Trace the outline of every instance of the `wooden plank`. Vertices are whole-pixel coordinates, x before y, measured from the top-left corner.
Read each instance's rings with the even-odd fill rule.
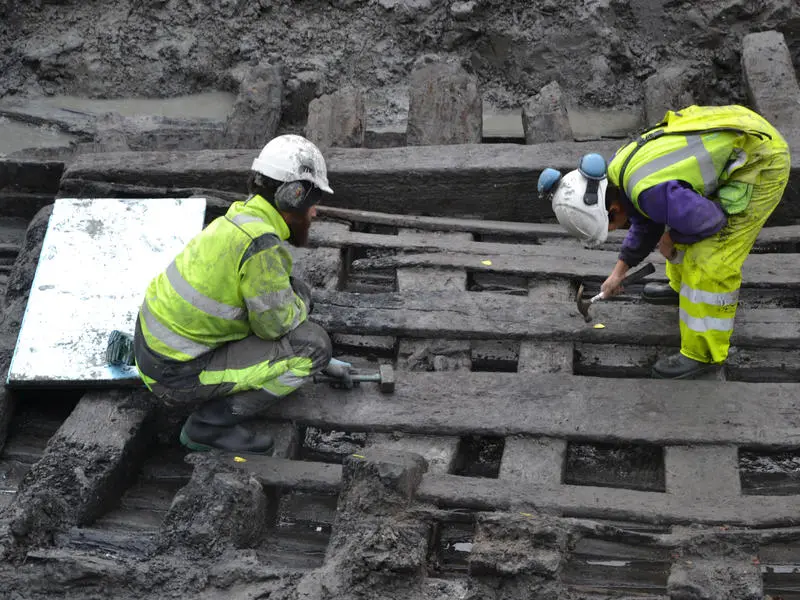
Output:
[[[535,190],[539,174],[545,167],[554,167],[566,172],[573,169],[582,155],[588,152],[597,152],[610,157],[625,141],[618,141],[564,142],[531,145],[492,144],[406,147],[383,149],[334,148],[326,151],[329,180],[336,193],[327,200],[333,206],[396,213],[457,217],[472,216],[498,220],[531,221],[552,220],[551,204],[537,198]],[[111,181],[132,186],[207,188],[239,191],[249,171],[256,149],[237,149],[231,150],[176,151],[82,154],[75,158],[65,172],[61,185],[91,193],[93,184]],[[800,214],[800,138],[789,136],[793,166],[785,201],[780,204],[771,218],[771,225],[793,224]]]
[[[592,263],[615,264],[622,239],[606,243],[602,249],[586,249],[574,238],[551,236],[548,240],[559,243],[530,244],[520,243],[516,237],[514,243],[462,240],[455,240],[444,237],[410,238],[399,236],[346,231],[336,232],[320,227],[316,231],[312,228],[310,241],[313,246],[343,248],[352,247],[371,248],[423,254],[445,253],[479,255],[490,259],[495,255],[519,257],[550,257],[561,260],[569,258]],[[800,227],[774,227],[763,237],[762,247],[783,243],[800,243]],[[786,258],[785,254],[773,253],[766,259],[763,254],[752,254],[747,263],[761,263],[766,260],[776,259],[781,267]],[[379,266],[370,261],[381,261],[381,258],[355,260],[356,270],[362,265],[372,268]],[[666,260],[657,252],[652,252],[648,260],[664,264]],[[413,261],[405,266],[428,266],[424,264],[417,264]],[[379,265],[383,268],[397,265]],[[409,258],[404,254],[400,254],[405,260]]]
[[[90,523],[118,501],[120,496],[143,462],[145,453],[152,439],[151,420],[152,407],[146,392],[107,390],[87,393],[51,439],[41,460],[34,464],[27,478],[23,481],[12,508],[16,522],[33,523],[44,530],[63,525],[82,525]],[[53,496],[61,499],[54,509],[51,505]],[[43,509],[47,514],[47,519],[42,518]]]
[[[249,455],[241,457],[223,452],[221,460],[233,463],[251,473],[261,484],[298,491],[321,493],[337,493],[341,484],[342,465],[305,461],[300,461],[283,458]]]
[[[512,237],[519,240],[538,241],[544,239],[573,239],[560,225],[553,223],[538,223],[424,216],[385,213],[320,205],[318,209],[319,216],[349,221],[412,228],[431,231],[457,231],[483,235]],[[800,243],[800,225],[765,227],[759,234],[756,244]],[[620,245],[628,231],[619,230],[609,233],[606,250]],[[317,236],[312,228],[312,242],[321,245],[336,245],[336,240],[326,236]]]
[[[542,437],[531,438],[531,437],[514,436],[507,439],[505,443],[499,476],[500,479],[515,480],[548,487],[556,486],[562,483],[567,445],[566,440]]]
[[[738,447],[730,445],[711,445],[709,446],[667,446],[664,457],[667,493],[683,497],[688,503],[706,500],[713,500],[722,505],[731,498],[741,496],[741,489],[739,472]]]
[[[670,349],[651,346],[642,346],[607,344],[576,344],[575,349],[575,373],[583,375],[610,377],[649,377],[651,368],[658,358],[668,353]],[[727,380],[736,381],[765,382],[800,382],[800,354],[796,350],[775,348],[732,348],[725,366]]]
[[[372,385],[344,391],[321,384],[302,388],[292,403],[282,403],[269,410],[269,416],[329,430],[350,431],[403,432],[436,435],[465,435],[506,436],[518,434],[613,443],[625,442],[664,445],[709,444],[734,444],[742,446],[781,448],[800,445],[800,410],[796,407],[800,384],[761,384],[706,381],[679,381],[590,378],[559,373],[536,375],[484,372],[400,373],[394,395],[383,395]]]
[[[471,272],[498,272],[532,277],[553,276],[601,280],[605,280],[618,259],[616,252],[553,246],[525,246],[502,244],[499,252],[471,252],[481,248],[468,247],[467,251],[406,254],[367,259],[358,259],[352,263],[352,270],[419,267],[436,268],[464,268]],[[775,254],[751,254],[745,262],[743,269],[743,287],[774,287],[779,286],[800,289],[800,261],[792,260],[793,255]],[[656,273],[649,277],[647,281],[667,281],[666,276],[659,267]],[[652,253],[647,259],[659,265],[665,264],[664,258],[657,253]]]
[[[59,188],[59,182],[64,172],[64,163],[60,161],[39,161],[31,159],[17,158],[2,158],[0,162],[0,189],[34,192],[39,193],[50,193],[55,194]]]
[[[694,523],[756,526],[760,527],[793,525],[800,517],[800,508],[795,497],[733,497],[725,501],[687,502],[685,497],[662,493],[600,487],[564,485],[548,487],[507,480],[459,477],[452,475],[425,475],[417,492],[417,498],[443,506],[468,508],[476,510],[518,510],[529,505],[539,511],[555,510],[573,517],[630,520],[667,524]]]
[[[427,473],[445,474],[451,472],[455,464],[460,438],[452,436],[437,436],[409,435],[382,433],[372,433],[368,435],[365,450],[373,448],[393,452],[411,452],[420,455],[427,461]]]
[[[598,303],[592,307],[593,322],[606,324],[605,329],[595,329],[580,316],[575,306],[568,303],[549,302],[537,303],[526,297],[499,294],[456,292],[417,294],[390,293],[384,294],[353,294],[315,290],[315,310],[312,318],[330,332],[369,335],[396,335],[409,337],[453,339],[517,339],[675,346],[679,345],[677,308],[644,304],[636,305],[619,302]],[[742,309],[737,312],[735,329],[731,343],[738,346],[800,348],[800,309]]]

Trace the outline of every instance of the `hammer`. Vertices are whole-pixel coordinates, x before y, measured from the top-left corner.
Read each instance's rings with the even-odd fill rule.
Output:
[[[576,302],[579,312],[583,315],[586,322],[590,321],[589,309],[594,302],[605,298],[603,291],[588,300],[583,300],[582,296],[584,288],[582,283],[578,289],[576,297]],[[635,282],[655,272],[655,268],[652,263],[648,263],[632,273],[628,274],[621,282],[620,286],[624,286]]]
[[[349,372],[341,378],[323,374],[314,375],[314,383],[325,382],[329,383],[332,387],[342,389],[351,389],[357,386],[362,382],[374,382],[379,383],[379,388],[382,393],[390,394],[394,392],[395,388],[395,380],[393,367],[390,365],[380,365],[377,373],[367,373]]]

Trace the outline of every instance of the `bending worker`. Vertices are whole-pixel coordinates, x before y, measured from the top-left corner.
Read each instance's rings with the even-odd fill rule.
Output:
[[[285,135],[271,140],[253,161],[248,183],[250,199],[232,204],[225,215],[214,220],[150,283],[136,323],[134,339],[135,357],[140,374],[147,387],[169,405],[195,408],[182,427],[180,442],[192,450],[220,449],[243,452],[272,453],[273,439],[246,426],[274,402],[292,393],[323,369],[332,374],[345,363],[331,362],[331,342],[325,330],[308,320],[312,299],[308,286],[292,276],[292,258],[283,241],[299,246],[307,244],[310,225],[323,192],[331,193],[324,158],[316,146],[301,136]]]
[[[779,202],[789,179],[790,165],[789,147],[779,132],[761,116],[742,106],[689,107],[679,111],[668,111],[663,121],[617,151],[608,166],[606,177],[604,160],[596,154],[583,157],[580,168],[555,181],[557,175],[543,173],[539,187],[553,192],[552,207],[561,225],[591,246],[605,242],[608,232],[631,224],[616,265],[601,287],[607,297],[619,293],[623,276],[657,247],[668,260],[666,268],[669,284],[647,283],[642,298],[649,302],[679,305],[681,349],[677,354],[659,359],[653,367],[653,376],[660,378],[690,378],[727,359],[742,276],[740,271],[762,227]]]

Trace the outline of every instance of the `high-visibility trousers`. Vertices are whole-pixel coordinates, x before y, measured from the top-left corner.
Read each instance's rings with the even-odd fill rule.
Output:
[[[230,396],[234,412],[242,416],[257,415],[263,406],[269,406],[274,400],[288,395],[309,381],[326,367],[331,359],[332,349],[330,338],[322,327],[307,320],[282,338],[274,341],[264,340],[253,335],[241,340],[227,343],[200,358],[182,363],[158,356],[145,345],[138,322],[134,339],[134,348],[140,376],[149,389],[167,405],[176,408],[180,407],[195,408],[207,401],[224,396]]]
[[[729,216],[727,225],[715,235],[690,245],[675,244],[679,259],[675,263],[667,263],[666,273],[672,288],[679,293],[679,310],[681,341],[681,353],[694,360],[706,363],[721,363],[727,359],[742,278],[741,269],[762,227],[779,202],[787,185],[791,164],[788,148],[782,138],[778,136],[771,142],[774,151],[762,159],[764,167],[759,169],[749,205],[742,213]]]

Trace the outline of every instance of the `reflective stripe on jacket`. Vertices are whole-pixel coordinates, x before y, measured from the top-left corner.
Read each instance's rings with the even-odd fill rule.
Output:
[[[292,258],[282,241],[288,239],[290,231],[281,215],[263,197],[255,196],[246,201],[233,203],[225,215],[216,219],[190,242],[168,267],[149,284],[139,318],[144,339],[148,347],[162,356],[179,361],[194,359],[226,342],[242,339],[252,334],[267,340],[279,339],[307,319],[308,310],[303,300],[295,294],[291,286]]]
[[[639,193],[653,186],[671,180],[686,181],[697,193],[720,202],[725,213],[734,214],[745,209],[750,198],[743,193],[719,193],[720,187],[726,187],[729,181],[738,185],[756,184],[753,165],[759,162],[766,147],[771,148],[769,143],[773,138],[782,139],[776,130],[761,116],[742,106],[708,107],[692,106],[676,112],[668,111],[663,122],[641,137],[620,149],[609,164],[608,177],[611,183],[623,189],[636,208],[645,215],[638,204]]]

